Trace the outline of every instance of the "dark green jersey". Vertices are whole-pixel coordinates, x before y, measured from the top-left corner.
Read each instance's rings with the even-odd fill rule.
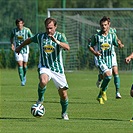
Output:
[[[10,38],[14,38],[14,42],[15,46],[16,47],[20,45],[21,45],[21,43],[25,40],[30,37],[32,37],[32,34],[30,29],[26,27],[22,27],[24,28],[21,30],[20,30],[17,28],[15,28],[12,30]],[[28,45],[24,47],[23,47],[20,52],[20,53],[24,54],[25,53],[29,53],[29,46]]]
[[[111,32],[107,33],[109,34],[105,36],[103,36],[101,32],[98,32],[98,33],[92,36],[91,41],[89,44],[89,48],[90,46],[95,48],[96,51],[100,51],[101,52],[101,56],[99,56],[97,57],[98,61],[98,63],[99,65],[104,64],[105,64],[109,67],[107,68],[111,68],[112,66],[112,54],[113,46],[118,46],[116,34]]]
[[[39,61],[40,67],[45,67],[51,69],[53,71],[61,73],[64,73],[64,70],[62,56],[62,49],[63,51],[62,47],[60,47],[57,43],[53,42],[49,36],[48,37],[47,33],[43,33],[41,34],[37,34],[33,37],[31,39],[32,42],[38,43],[39,47],[40,55],[40,63]],[[54,37],[58,40],[65,43],[68,43],[66,39],[65,35],[59,32],[55,32]]]

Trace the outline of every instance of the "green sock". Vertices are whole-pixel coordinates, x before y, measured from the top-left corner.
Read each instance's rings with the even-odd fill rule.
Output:
[[[18,67],[18,71],[19,75],[21,81],[23,81],[23,75],[24,71],[23,73],[23,67]]]
[[[120,86],[120,80],[119,75],[114,75],[114,82],[116,89],[116,94],[119,90]]]
[[[110,81],[111,80],[111,76],[106,76],[103,80],[102,84],[101,85],[102,91],[106,91],[108,86],[108,84]]]
[[[44,95],[46,88],[46,86],[43,88],[40,87],[40,85],[38,85],[38,100],[42,102],[44,101]]]
[[[60,102],[62,109],[62,115],[64,112],[65,114],[68,107],[68,99],[64,100],[60,100]]]
[[[27,70],[27,65],[26,67],[23,67],[23,71],[24,73],[23,74],[25,78]]]

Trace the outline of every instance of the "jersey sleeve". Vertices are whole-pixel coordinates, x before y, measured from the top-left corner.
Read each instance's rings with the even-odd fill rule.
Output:
[[[33,35],[30,29],[28,29],[28,37],[32,37]]]
[[[12,30],[10,35],[10,39],[12,39],[14,36],[14,30]]]
[[[113,34],[113,45],[117,47],[118,47],[117,35],[114,33]]]
[[[68,44],[67,38],[66,37],[64,33],[61,33],[61,40],[60,41],[65,43]]]
[[[96,45],[96,35],[93,35],[90,39],[90,41],[88,43],[88,47],[92,47]]]

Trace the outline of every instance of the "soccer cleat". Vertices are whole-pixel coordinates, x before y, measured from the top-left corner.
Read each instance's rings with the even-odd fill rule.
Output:
[[[98,100],[100,104],[104,104],[103,99],[101,98],[97,98],[97,102]]]
[[[25,82],[23,81],[21,81],[21,86],[25,86]]]
[[[133,122],[133,116],[130,120],[130,122]]]
[[[107,101],[107,97],[106,92],[102,92],[102,97],[104,101]]]
[[[117,92],[116,95],[116,99],[121,99],[121,96],[119,92]]]
[[[26,75],[23,79],[23,81],[21,81],[21,86],[25,86],[26,82]]]
[[[97,81],[96,84],[96,85],[99,89],[101,86],[101,81]]]
[[[62,115],[62,119],[67,120],[69,120],[68,114],[67,113],[63,113]]]

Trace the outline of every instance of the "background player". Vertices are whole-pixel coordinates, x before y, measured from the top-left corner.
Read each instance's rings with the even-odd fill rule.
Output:
[[[25,40],[30,37],[32,37],[32,34],[30,29],[26,27],[24,27],[24,20],[21,18],[17,18],[15,22],[17,27],[12,30],[10,38],[11,46],[11,48],[14,52],[15,50],[15,48],[20,45],[21,45],[21,43]],[[21,85],[24,86],[26,82],[26,75],[27,69],[27,65],[29,54],[29,46],[26,46],[22,48],[19,55],[17,55],[19,54],[15,52],[15,58],[17,62],[18,67],[18,71],[21,82]]]
[[[104,101],[107,101],[106,91],[112,75],[112,49],[113,45],[118,46],[116,35],[115,33],[111,33],[109,32],[110,22],[108,18],[109,17],[104,16],[100,21],[100,25],[101,29],[99,33],[98,31],[95,35],[92,36],[91,41],[89,44],[89,50],[96,56],[98,63],[98,67],[100,71],[103,75],[103,80],[102,82],[100,91],[98,96],[97,99],[98,100],[100,104],[104,104]]]
[[[116,55],[114,45],[112,48],[112,71],[114,79],[114,83],[116,90],[116,99],[120,99],[121,97],[121,95],[119,91],[120,87],[120,78],[118,72],[118,67]],[[102,79],[103,79],[103,77],[101,73],[98,74],[98,79],[96,83],[97,87],[100,88]],[[110,23],[110,19],[108,16],[109,24],[109,32],[112,33],[116,33],[116,29],[115,28],[111,28],[110,26],[111,22]],[[118,36],[117,38],[118,44],[120,48],[123,48],[124,46],[121,41],[121,40],[118,39]],[[98,58],[95,58],[95,63],[97,67],[97,60],[96,59]],[[99,30],[98,31],[99,33]]]

